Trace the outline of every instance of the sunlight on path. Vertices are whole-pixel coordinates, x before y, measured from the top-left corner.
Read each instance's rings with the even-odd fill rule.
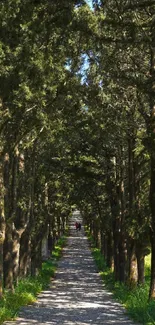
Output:
[[[121,325],[119,324],[135,325],[125,314],[123,307],[112,299],[112,294],[105,290],[93,260],[83,228],[83,226],[80,232],[75,230],[75,221],[79,221],[82,223],[81,217],[78,211],[74,211],[70,224],[70,235],[66,247],[63,251],[63,256],[60,261],[55,280],[51,284],[49,289],[43,292],[38,296],[38,300],[34,305],[23,307],[20,313],[20,317],[16,321],[3,323],[6,325],[27,325],[36,324],[41,325],[45,324],[58,325],[102,325],[112,324]]]

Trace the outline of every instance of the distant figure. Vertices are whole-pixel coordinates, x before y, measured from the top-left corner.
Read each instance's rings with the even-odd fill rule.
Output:
[[[81,229],[81,223],[79,223],[78,226],[79,232]]]
[[[75,226],[76,230],[78,230],[78,226],[79,226],[78,222],[76,220]]]

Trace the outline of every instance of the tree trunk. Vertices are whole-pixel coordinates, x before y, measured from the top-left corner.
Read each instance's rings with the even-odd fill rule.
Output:
[[[16,268],[14,264],[14,259],[16,255],[14,249],[15,248],[13,234],[15,228],[14,224],[14,220],[16,215],[17,197],[17,179],[18,157],[18,150],[19,149],[15,148],[15,152],[11,153],[9,154],[11,155],[6,155],[4,173],[4,180],[6,189],[5,198],[6,221],[6,235],[4,243],[4,284],[5,288],[10,289],[8,290],[14,291],[14,266],[16,270]],[[15,272],[17,273],[17,269]]]
[[[144,284],[145,280],[145,269],[144,256],[138,252],[137,252],[136,256],[137,258],[138,277],[138,284]]]
[[[135,250],[135,244],[133,240],[132,241],[131,239],[130,244],[128,247],[128,270],[127,283],[130,288],[132,288],[136,286],[137,285],[138,275],[137,264],[137,260]]]
[[[61,219],[58,211],[57,217],[56,221],[57,220],[56,222],[57,226],[57,234],[59,238],[61,235]]]
[[[4,158],[0,157],[0,299],[2,298],[3,292],[3,246],[5,238],[5,223],[4,206],[4,191],[3,166],[3,159]]]
[[[107,250],[106,263],[109,268],[112,268],[113,256],[113,249],[112,238],[112,234],[110,230],[107,234]]]
[[[31,250],[31,276],[35,276],[34,277],[38,275],[39,273],[39,269],[40,269],[42,264],[41,251],[41,247],[42,241],[40,240],[36,242],[35,242],[32,247]]]
[[[155,232],[154,230],[150,230],[151,234],[150,239],[151,237],[151,248],[152,252],[151,257],[151,279],[150,283],[149,298],[151,299],[155,299]]]
[[[119,270],[120,272],[119,267],[119,235],[118,230],[116,224],[117,222],[118,224],[118,220],[116,219],[114,223],[113,229],[113,233],[114,249],[114,275],[115,281],[119,281]]]
[[[30,257],[31,249],[30,232],[28,228],[24,231],[24,232],[21,237],[20,246],[19,266],[19,276],[20,278],[28,276],[31,272],[30,268],[31,262],[31,255]]]
[[[108,255],[107,249],[108,251],[107,242],[107,238],[106,234],[104,234],[103,240],[103,244],[104,258],[106,261],[107,257],[107,253]]]
[[[151,298],[155,299],[155,22],[153,18],[153,23],[152,23],[150,32],[150,36],[152,40],[152,43],[150,47],[150,72],[149,70],[151,85],[149,94],[150,96],[150,120],[148,124],[148,130],[150,137],[150,156],[151,156],[150,160],[151,172],[150,193],[150,198],[151,220],[151,224],[150,237],[152,253],[151,258],[151,278],[150,285],[149,298]],[[154,12],[152,7],[152,17],[154,17]]]
[[[150,285],[149,298],[154,298],[155,300],[155,135],[153,132],[152,137],[152,148],[151,157],[151,175],[150,194],[150,200],[151,218],[151,224],[150,237],[152,254],[151,257],[151,280]],[[154,112],[152,118],[153,119],[152,123],[154,123],[155,115],[155,105],[154,107]],[[154,133],[155,131],[155,124],[154,126]]]
[[[31,240],[31,275],[34,276],[38,275],[40,269],[42,265],[42,241],[45,235],[46,234],[47,234],[49,226],[48,221],[47,219],[45,223],[44,221],[44,225],[40,225],[40,228],[38,228],[37,232],[33,237]]]
[[[93,220],[93,236],[95,243],[95,245],[98,249],[99,247],[99,223],[98,225],[99,221],[98,218],[95,216]]]
[[[101,230],[100,234],[101,242],[101,252],[104,256],[104,236],[105,236],[102,229]]]
[[[47,227],[47,232],[46,232],[44,237],[42,241],[42,260],[47,260],[49,257],[48,243],[49,229],[49,224]]]
[[[120,266],[120,273],[119,280],[122,284],[123,283],[125,282],[126,274],[126,268],[127,256],[126,237],[125,224],[124,226],[125,220],[125,208],[126,204],[125,199],[125,188],[124,184],[125,174],[125,168],[124,153],[124,149],[121,145],[120,147],[120,158],[119,156],[120,163],[119,161],[120,167],[120,183],[119,190],[120,204],[121,212],[120,210],[121,218],[121,229],[119,247],[119,254],[120,262],[119,260]]]
[[[18,230],[14,227],[13,232],[13,258],[12,256],[13,262],[13,276],[14,284],[17,285],[18,283],[19,272],[20,260],[19,261],[20,257],[20,241],[22,234],[24,231],[24,229]]]
[[[13,227],[12,224],[7,224],[6,227],[6,234],[4,244],[4,287],[9,290],[14,291],[13,276],[13,246],[12,231]]]
[[[126,274],[126,265],[127,257],[126,244],[125,239],[122,233],[121,233],[119,245],[119,282],[123,283],[125,282]]]

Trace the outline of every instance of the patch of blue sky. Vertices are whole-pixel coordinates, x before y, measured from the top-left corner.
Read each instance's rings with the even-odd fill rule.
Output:
[[[79,69],[76,73],[76,74],[81,76],[81,82],[84,83],[86,77],[87,71],[89,68],[89,58],[87,54],[82,54],[81,57],[81,64]],[[65,66],[66,70],[71,71],[72,69],[72,59],[69,58],[66,62]]]
[[[66,70],[67,70],[71,71],[72,60],[70,58],[66,60],[65,66]]]
[[[96,3],[97,7],[99,4],[99,7],[102,3],[102,1],[100,0],[92,1],[94,0],[85,0],[85,3],[87,3],[93,11],[93,1],[95,5]]]
[[[92,0],[85,0],[85,2],[89,5],[92,10],[93,8]]]
[[[87,70],[89,69],[89,59],[87,54],[83,54],[82,57],[82,63],[80,69],[78,73],[79,74],[81,75],[81,82],[82,84],[85,83],[86,78],[87,74]]]

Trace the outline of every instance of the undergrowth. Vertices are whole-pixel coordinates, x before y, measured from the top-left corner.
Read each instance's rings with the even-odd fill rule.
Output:
[[[150,256],[146,257],[145,272],[145,285],[140,285],[132,289],[130,289],[124,284],[119,283],[114,281],[114,275],[112,271],[107,267],[103,256],[98,248],[95,248],[95,244],[91,235],[86,231],[89,240],[91,245],[92,253],[102,278],[107,289],[112,292],[116,300],[122,304],[126,309],[127,313],[131,316],[132,319],[142,324],[149,325],[155,324],[155,300],[148,301],[149,290],[150,280]]]
[[[50,282],[51,278],[53,278],[56,270],[57,262],[61,256],[62,251],[62,247],[64,246],[66,239],[65,235],[58,240],[58,242],[53,251],[50,259],[42,263],[42,268],[39,273],[38,277],[28,277],[24,279],[20,280],[18,285],[15,289],[14,294],[9,291],[5,291],[3,297],[0,301],[0,324],[7,320],[11,320],[16,318],[18,314],[20,307],[26,305],[31,304],[36,301],[37,296],[41,291],[47,287]]]

